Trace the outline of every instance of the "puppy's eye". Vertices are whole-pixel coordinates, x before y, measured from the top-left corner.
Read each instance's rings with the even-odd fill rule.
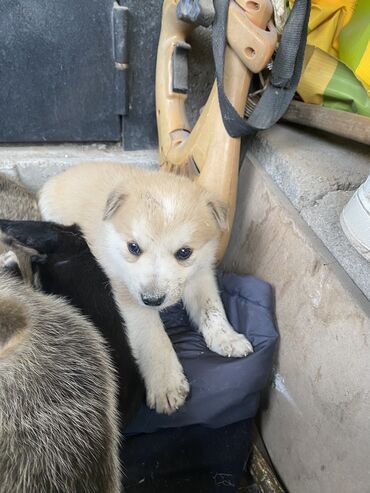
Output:
[[[131,254],[136,256],[140,256],[142,252],[138,244],[137,244],[133,242],[128,242],[127,245],[128,249]]]
[[[180,261],[188,259],[191,255],[192,255],[193,251],[191,248],[187,247],[183,247],[179,249],[175,254],[176,259]]]

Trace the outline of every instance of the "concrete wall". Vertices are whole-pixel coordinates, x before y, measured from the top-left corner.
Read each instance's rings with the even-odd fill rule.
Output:
[[[123,151],[120,144],[87,144],[83,145],[75,144],[45,145],[21,146],[0,146],[0,170],[19,180],[26,186],[33,191],[37,191],[48,178],[59,173],[68,167],[86,161],[107,161],[125,163],[139,166],[152,167],[158,167],[158,150],[134,151]]]
[[[258,162],[246,159],[241,170],[237,214],[231,242],[224,263],[226,268],[241,273],[251,273],[268,281],[274,286],[276,295],[276,311],[281,340],[275,364],[275,375],[269,398],[269,408],[263,412],[261,419],[262,434],[273,463],[290,493],[370,493],[370,350],[370,307],[368,301],[278,188]]]

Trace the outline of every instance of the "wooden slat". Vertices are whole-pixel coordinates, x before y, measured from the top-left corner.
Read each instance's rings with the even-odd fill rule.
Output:
[[[273,471],[263,456],[263,455],[256,445],[253,445],[252,448],[250,464],[250,472],[255,482],[258,486],[261,493],[285,493],[284,490],[280,484]]]
[[[365,144],[370,145],[370,118],[352,113],[322,107],[317,105],[309,104],[297,101],[292,101],[282,120],[318,129],[349,139]]]

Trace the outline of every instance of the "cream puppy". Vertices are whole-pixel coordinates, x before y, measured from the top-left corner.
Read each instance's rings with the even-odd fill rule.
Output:
[[[250,342],[232,328],[226,317],[218,291],[214,271],[215,256],[221,231],[227,227],[226,210],[212,195],[187,178],[159,171],[153,171],[116,163],[85,163],[73,167],[48,181],[41,191],[39,203],[43,217],[48,220],[66,224],[77,223],[82,229],[89,246],[110,279],[116,303],[126,323],[128,338],[146,384],[148,406],[160,412],[171,413],[183,404],[189,391],[189,386],[180,363],[162,324],[159,312],[182,299],[191,318],[202,334],[208,347],[213,351],[224,356],[242,357],[253,351]]]

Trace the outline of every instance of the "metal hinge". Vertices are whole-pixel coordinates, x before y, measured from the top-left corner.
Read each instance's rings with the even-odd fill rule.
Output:
[[[128,23],[129,11],[127,7],[121,6],[115,1],[113,8],[113,48],[115,68],[115,85],[116,103],[115,112],[119,115],[127,115],[128,111],[128,72],[129,64],[128,41]]]

